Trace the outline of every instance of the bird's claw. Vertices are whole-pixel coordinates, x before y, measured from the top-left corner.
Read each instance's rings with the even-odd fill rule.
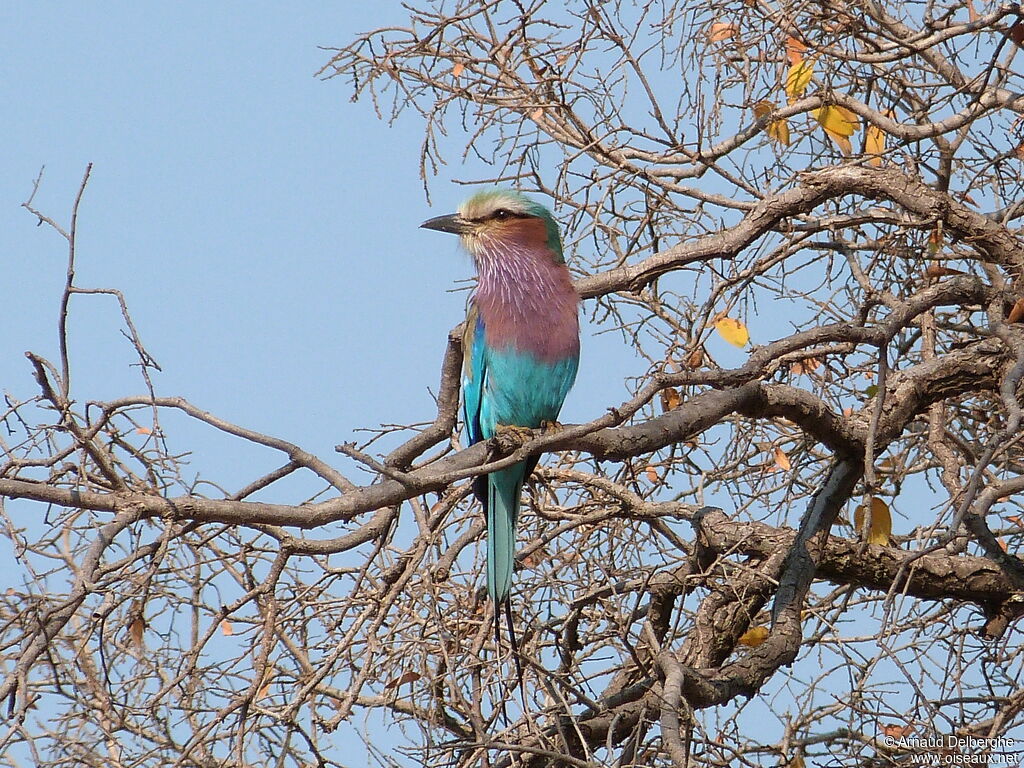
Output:
[[[533,430],[527,427],[515,425],[497,425],[495,431],[494,438],[501,449],[502,450],[509,453],[513,452],[532,439],[534,435]]]
[[[532,439],[533,435],[533,431],[531,428],[517,425],[497,425],[495,432],[495,437],[514,439],[522,443]]]

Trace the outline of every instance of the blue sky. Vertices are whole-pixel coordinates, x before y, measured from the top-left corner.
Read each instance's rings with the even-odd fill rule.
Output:
[[[390,127],[377,119],[369,103],[350,103],[350,90],[341,79],[324,82],[313,76],[330,55],[317,46],[341,46],[361,31],[405,20],[400,3],[195,3],[159,4],[106,3],[103,13],[73,3],[7,4],[0,13],[0,86],[6,116],[3,172],[0,176],[0,258],[8,286],[0,344],[0,388],[22,398],[34,392],[25,350],[56,358],[56,319],[67,254],[62,240],[21,208],[42,165],[47,167],[35,206],[64,223],[87,162],[95,165],[80,213],[77,283],[84,286],[122,289],[144,342],[164,370],[154,379],[159,395],[180,395],[228,420],[286,438],[326,456],[357,427],[429,420],[446,333],[461,318],[466,294],[450,292],[472,269],[453,238],[417,228],[426,217],[451,210],[467,192],[443,177],[430,181],[435,207],[428,207],[417,171],[422,126],[410,117]],[[106,399],[143,391],[112,298],[76,296],[72,307],[73,388],[79,399]],[[567,422],[594,417],[593,405],[623,398],[625,388],[603,367],[586,366],[563,414]],[[214,454],[228,445],[182,422],[179,446]],[[621,342],[586,337],[584,359]],[[474,168],[453,164],[451,176],[472,177]],[[227,480],[252,479],[244,460],[236,477]]]

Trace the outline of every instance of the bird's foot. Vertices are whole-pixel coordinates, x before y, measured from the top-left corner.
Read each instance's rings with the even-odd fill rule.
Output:
[[[559,422],[555,420],[545,420],[540,423],[541,434],[546,435],[556,433],[564,429],[563,425]]]
[[[495,430],[494,439],[500,449],[505,453],[510,453],[515,451],[533,438],[534,434],[533,430],[526,427],[515,425],[497,425]]]

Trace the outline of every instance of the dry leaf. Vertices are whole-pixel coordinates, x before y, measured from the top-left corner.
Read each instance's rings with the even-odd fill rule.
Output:
[[[813,60],[807,60],[791,65],[787,73],[784,83],[784,89],[791,104],[802,96],[810,82],[813,76],[814,64]]]
[[[539,107],[531,112],[530,116],[532,120],[537,121],[543,116],[543,109]]]
[[[1024,518],[1018,515],[1009,515],[1011,516],[1006,516],[1006,520],[1015,524],[1019,526],[1024,527]]]
[[[135,429],[136,433],[144,435],[148,435],[152,434],[152,429],[145,427],[140,426]]]
[[[912,727],[908,725],[903,726],[894,724],[887,724],[882,727],[883,734],[891,738],[896,739],[901,738],[912,731]]]
[[[129,633],[132,644],[141,650],[144,646],[143,638],[146,625],[144,618],[139,614],[129,625]]]
[[[1012,308],[1007,318],[1007,322],[1012,323],[1020,322],[1024,317],[1024,299],[1018,299]]]
[[[739,320],[728,317],[723,317],[715,323],[715,327],[718,333],[729,343],[741,348],[745,346],[749,341],[749,334],[745,325]]]
[[[842,409],[842,415],[845,417],[849,417],[853,415],[853,409],[850,405]]]
[[[874,496],[871,500],[871,518],[868,530],[867,540],[869,544],[889,545],[892,527],[891,515],[888,505],[881,499]],[[863,531],[867,507],[862,504],[857,507],[854,514],[854,526],[858,534]]]
[[[802,753],[797,752],[790,761],[786,764],[787,768],[805,768],[805,762]]]
[[[398,687],[405,684],[414,682],[420,679],[422,676],[418,673],[413,671],[409,671],[390,681],[384,686],[387,689]]]
[[[765,130],[769,137],[783,145],[788,145],[790,140],[790,135],[787,120],[772,120],[767,123]],[[772,102],[764,101],[759,101],[754,105],[753,110],[756,118],[761,119],[774,112],[775,106]]]
[[[765,642],[769,635],[769,631],[767,627],[763,626],[756,626],[749,629],[738,638],[737,643],[749,647],[757,647]]]
[[[940,250],[943,238],[943,230],[942,223],[940,220],[937,224],[934,230],[930,233],[927,248],[929,255],[935,255]]]
[[[461,62],[456,62],[453,67],[452,72],[452,76],[456,78],[460,77],[464,70],[466,66]]]
[[[693,369],[698,369],[703,365],[704,357],[704,352],[703,347],[698,347],[690,352],[686,358],[684,364],[686,368]]]
[[[263,679],[262,683],[255,697],[257,701],[267,696],[269,692],[270,686],[274,678],[274,672],[272,668],[268,667]]]
[[[790,371],[795,375],[799,375],[812,372],[820,366],[820,362],[817,358],[811,357],[793,363],[790,367]]]
[[[233,628],[231,624],[227,619],[223,619],[220,624],[221,631],[224,636],[233,636]]]
[[[645,469],[645,473],[648,480],[652,483],[658,483],[659,477],[657,470],[654,466],[648,465]]]
[[[936,278],[944,276],[961,275],[967,274],[965,272],[947,267],[937,264],[931,264],[926,268],[925,273],[926,277],[932,278]]]
[[[1004,539],[1001,537],[997,539],[997,542],[1002,551],[1007,552],[1008,550],[1007,545]]]
[[[681,397],[678,391],[672,387],[664,388],[660,393],[662,411],[669,411],[678,407],[681,403]]]
[[[773,451],[774,462],[777,467],[783,471],[787,471],[791,469],[791,463],[787,455],[781,447],[776,446]]]
[[[532,551],[524,557],[521,562],[524,568],[532,569],[540,565],[546,559],[546,552],[541,548]]]
[[[785,44],[786,56],[788,64],[793,65],[803,62],[803,55],[807,48],[805,44],[796,38],[788,35]]]
[[[1019,47],[1024,47],[1024,19],[1018,19],[1010,28],[1007,33],[1009,38]]]
[[[716,22],[711,25],[709,35],[709,43],[721,42],[737,35],[738,31],[737,25],[731,23],[721,22]]]

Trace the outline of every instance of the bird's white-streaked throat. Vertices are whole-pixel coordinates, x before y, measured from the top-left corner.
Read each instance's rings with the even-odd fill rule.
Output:
[[[491,240],[474,251],[474,259],[478,274],[478,282],[475,293],[477,304],[483,309],[500,308],[516,319],[529,319],[533,321],[552,313],[560,315],[571,306],[574,313],[578,299],[566,266],[556,262],[547,248],[528,247],[521,244]]]

